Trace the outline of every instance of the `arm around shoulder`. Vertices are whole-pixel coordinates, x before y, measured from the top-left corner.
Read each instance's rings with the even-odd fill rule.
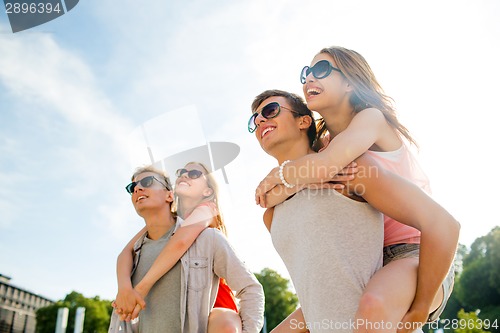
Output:
[[[285,179],[290,183],[295,184],[301,184],[320,183],[329,181],[351,162],[366,152],[384,136],[390,128],[384,116],[380,110],[373,108],[368,108],[356,114],[346,129],[340,133],[320,152],[316,154],[310,154],[297,160],[292,161],[283,171]],[[304,168],[310,170],[308,175],[303,175],[304,172],[296,172]]]

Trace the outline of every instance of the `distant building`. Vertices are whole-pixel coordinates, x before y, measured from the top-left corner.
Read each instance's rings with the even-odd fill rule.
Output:
[[[12,285],[10,283],[11,278],[0,274],[0,333],[10,333],[19,332],[34,333],[36,325],[36,317],[35,313],[37,309],[53,304],[54,302],[46,298],[37,295],[31,292]]]

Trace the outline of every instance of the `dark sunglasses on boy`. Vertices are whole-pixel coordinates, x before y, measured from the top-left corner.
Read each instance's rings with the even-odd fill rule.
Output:
[[[171,189],[153,176],[147,176],[138,181],[134,182],[132,182],[125,187],[126,191],[131,195],[134,191],[137,184],[140,184],[143,188],[147,188],[151,187],[155,180],[165,187],[166,189],[170,191]]]
[[[279,103],[275,102],[271,102],[263,107],[260,112],[257,112],[253,113],[248,122],[248,131],[251,133],[255,132],[256,128],[257,128],[256,119],[259,115],[260,114],[266,119],[271,119],[276,117],[280,114],[281,108],[283,108],[289,111],[300,115],[300,113],[298,112],[281,105]]]
[[[343,72],[339,69],[333,66],[326,60],[320,60],[322,61],[318,61],[313,67],[306,66],[302,69],[300,77],[301,84],[305,84],[307,76],[312,73],[315,78],[318,79],[322,79],[328,76],[329,76],[332,71],[332,70],[339,71],[337,72],[341,73]]]
[[[176,171],[176,175],[177,177],[181,177],[182,175],[187,174],[187,177],[191,179],[196,179],[202,176],[203,174],[203,172],[198,170],[192,169],[194,170],[189,170],[182,168],[184,169],[179,169]]]

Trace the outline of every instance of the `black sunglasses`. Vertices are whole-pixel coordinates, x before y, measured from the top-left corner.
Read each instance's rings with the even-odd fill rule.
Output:
[[[182,168],[183,169],[179,169],[176,171],[176,175],[177,177],[181,177],[182,175],[187,173],[187,177],[191,179],[196,179],[202,176],[203,174],[203,172],[198,170],[192,169],[194,170],[189,170]]]
[[[260,114],[266,119],[271,119],[276,117],[280,114],[281,108],[283,108],[291,112],[301,115],[299,112],[295,111],[284,106],[281,106],[279,103],[275,102],[271,102],[263,107],[260,112],[257,112],[253,113],[248,122],[248,130],[250,133],[254,133],[257,128],[256,119],[259,115]]]
[[[147,188],[151,187],[154,181],[155,180],[165,187],[166,189],[170,191],[171,189],[153,176],[147,176],[140,180],[135,182],[132,182],[125,187],[126,191],[131,195],[134,191],[137,184],[140,184],[143,188]]]
[[[333,66],[326,60],[321,60],[316,63],[313,67],[306,66],[302,69],[301,73],[300,78],[301,83],[304,84],[306,83],[306,79],[309,74],[312,73],[315,78],[318,79],[322,79],[328,76],[333,71],[331,70],[339,71],[337,72],[341,73],[343,72],[339,69]]]

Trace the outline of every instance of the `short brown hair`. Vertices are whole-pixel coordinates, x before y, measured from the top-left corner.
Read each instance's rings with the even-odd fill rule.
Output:
[[[306,116],[310,116],[312,120],[311,125],[307,130],[307,134],[309,141],[309,145],[312,149],[314,143],[316,139],[316,131],[315,120],[311,111],[307,106],[303,99],[299,96],[293,93],[286,92],[281,90],[274,89],[272,90],[267,90],[255,97],[252,103],[251,108],[253,113],[257,112],[257,109],[262,102],[267,99],[271,97],[284,97],[290,105],[293,110],[299,113],[299,114],[292,113],[294,117]]]

